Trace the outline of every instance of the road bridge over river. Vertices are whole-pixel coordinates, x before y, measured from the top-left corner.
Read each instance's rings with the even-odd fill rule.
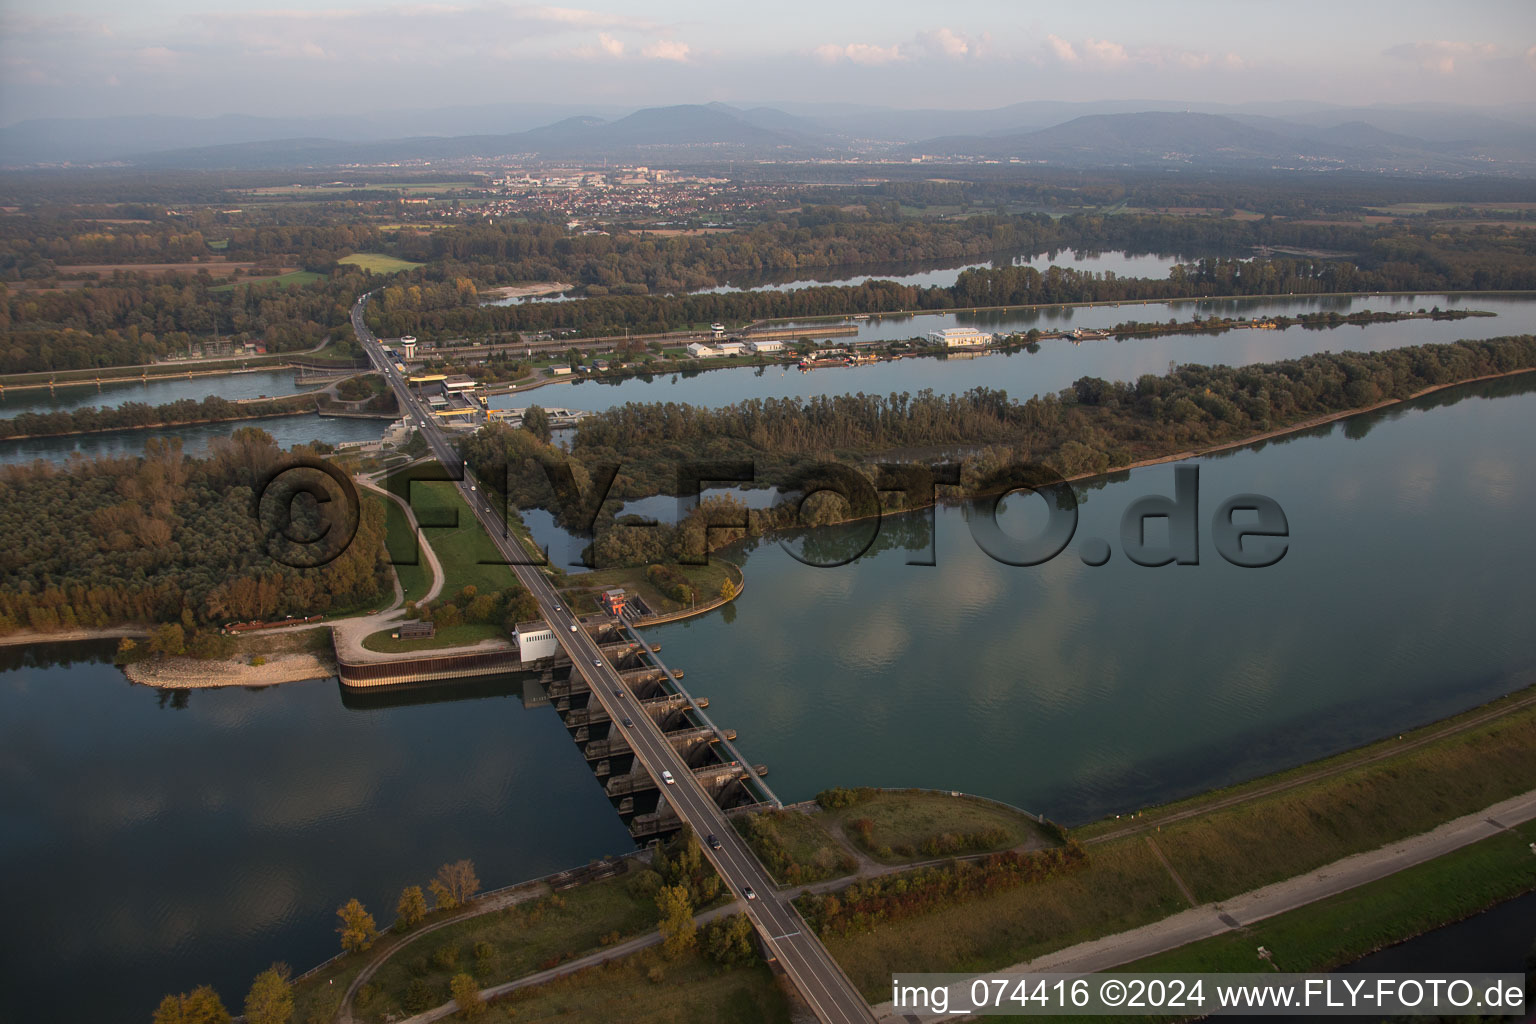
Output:
[[[364,315],[369,294],[360,297],[350,313],[354,330],[374,369],[386,377],[407,417],[415,422],[435,458],[458,479],[458,490],[520,582],[531,593],[573,665],[589,682],[591,693],[611,720],[632,719],[632,726],[622,730],[638,764],[659,784],[668,772],[675,781],[662,787],[672,811],[699,836],[716,835],[719,849],[705,845],[704,854],[743,904],[766,949],[784,970],[818,1019],[829,1024],[870,1024],[875,1018],[866,1002],[790,902],[780,899],[772,878],[650,715],[637,712],[619,673],[560,598],[540,568],[526,563],[528,556],[485,500],[485,490],[477,488],[424,402],[416,396],[366,324]]]

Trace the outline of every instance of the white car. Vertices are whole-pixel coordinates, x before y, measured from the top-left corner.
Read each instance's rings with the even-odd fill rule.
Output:
[[[675,780],[672,774],[667,770],[663,770],[661,774],[664,784],[671,785],[675,784]]]
[[[574,633],[578,631],[578,626],[573,623],[570,627],[570,631]]]

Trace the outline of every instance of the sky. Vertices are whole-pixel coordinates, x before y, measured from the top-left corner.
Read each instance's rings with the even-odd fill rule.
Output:
[[[1242,103],[1295,100],[1355,104],[1419,102],[1495,105],[1536,98],[1536,3],[1531,0],[1397,0],[1390,2],[1191,0],[1086,3],[778,0],[752,4],[691,0],[544,6],[474,0],[282,0],[281,6],[244,0],[0,0],[0,125],[34,117],[131,115],[326,115],[503,103],[634,106],[687,102],[830,102],[884,106],[982,109],[1028,100],[1146,99]]]

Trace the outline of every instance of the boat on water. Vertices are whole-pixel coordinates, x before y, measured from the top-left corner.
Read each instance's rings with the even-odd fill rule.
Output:
[[[870,315],[866,314],[853,315],[852,319],[859,321],[866,320],[870,319]]]

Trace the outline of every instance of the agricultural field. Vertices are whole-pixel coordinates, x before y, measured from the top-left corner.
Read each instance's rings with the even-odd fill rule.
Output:
[[[338,260],[339,264],[355,266],[370,273],[389,274],[418,268],[424,264],[404,260],[378,253],[353,253]]]

